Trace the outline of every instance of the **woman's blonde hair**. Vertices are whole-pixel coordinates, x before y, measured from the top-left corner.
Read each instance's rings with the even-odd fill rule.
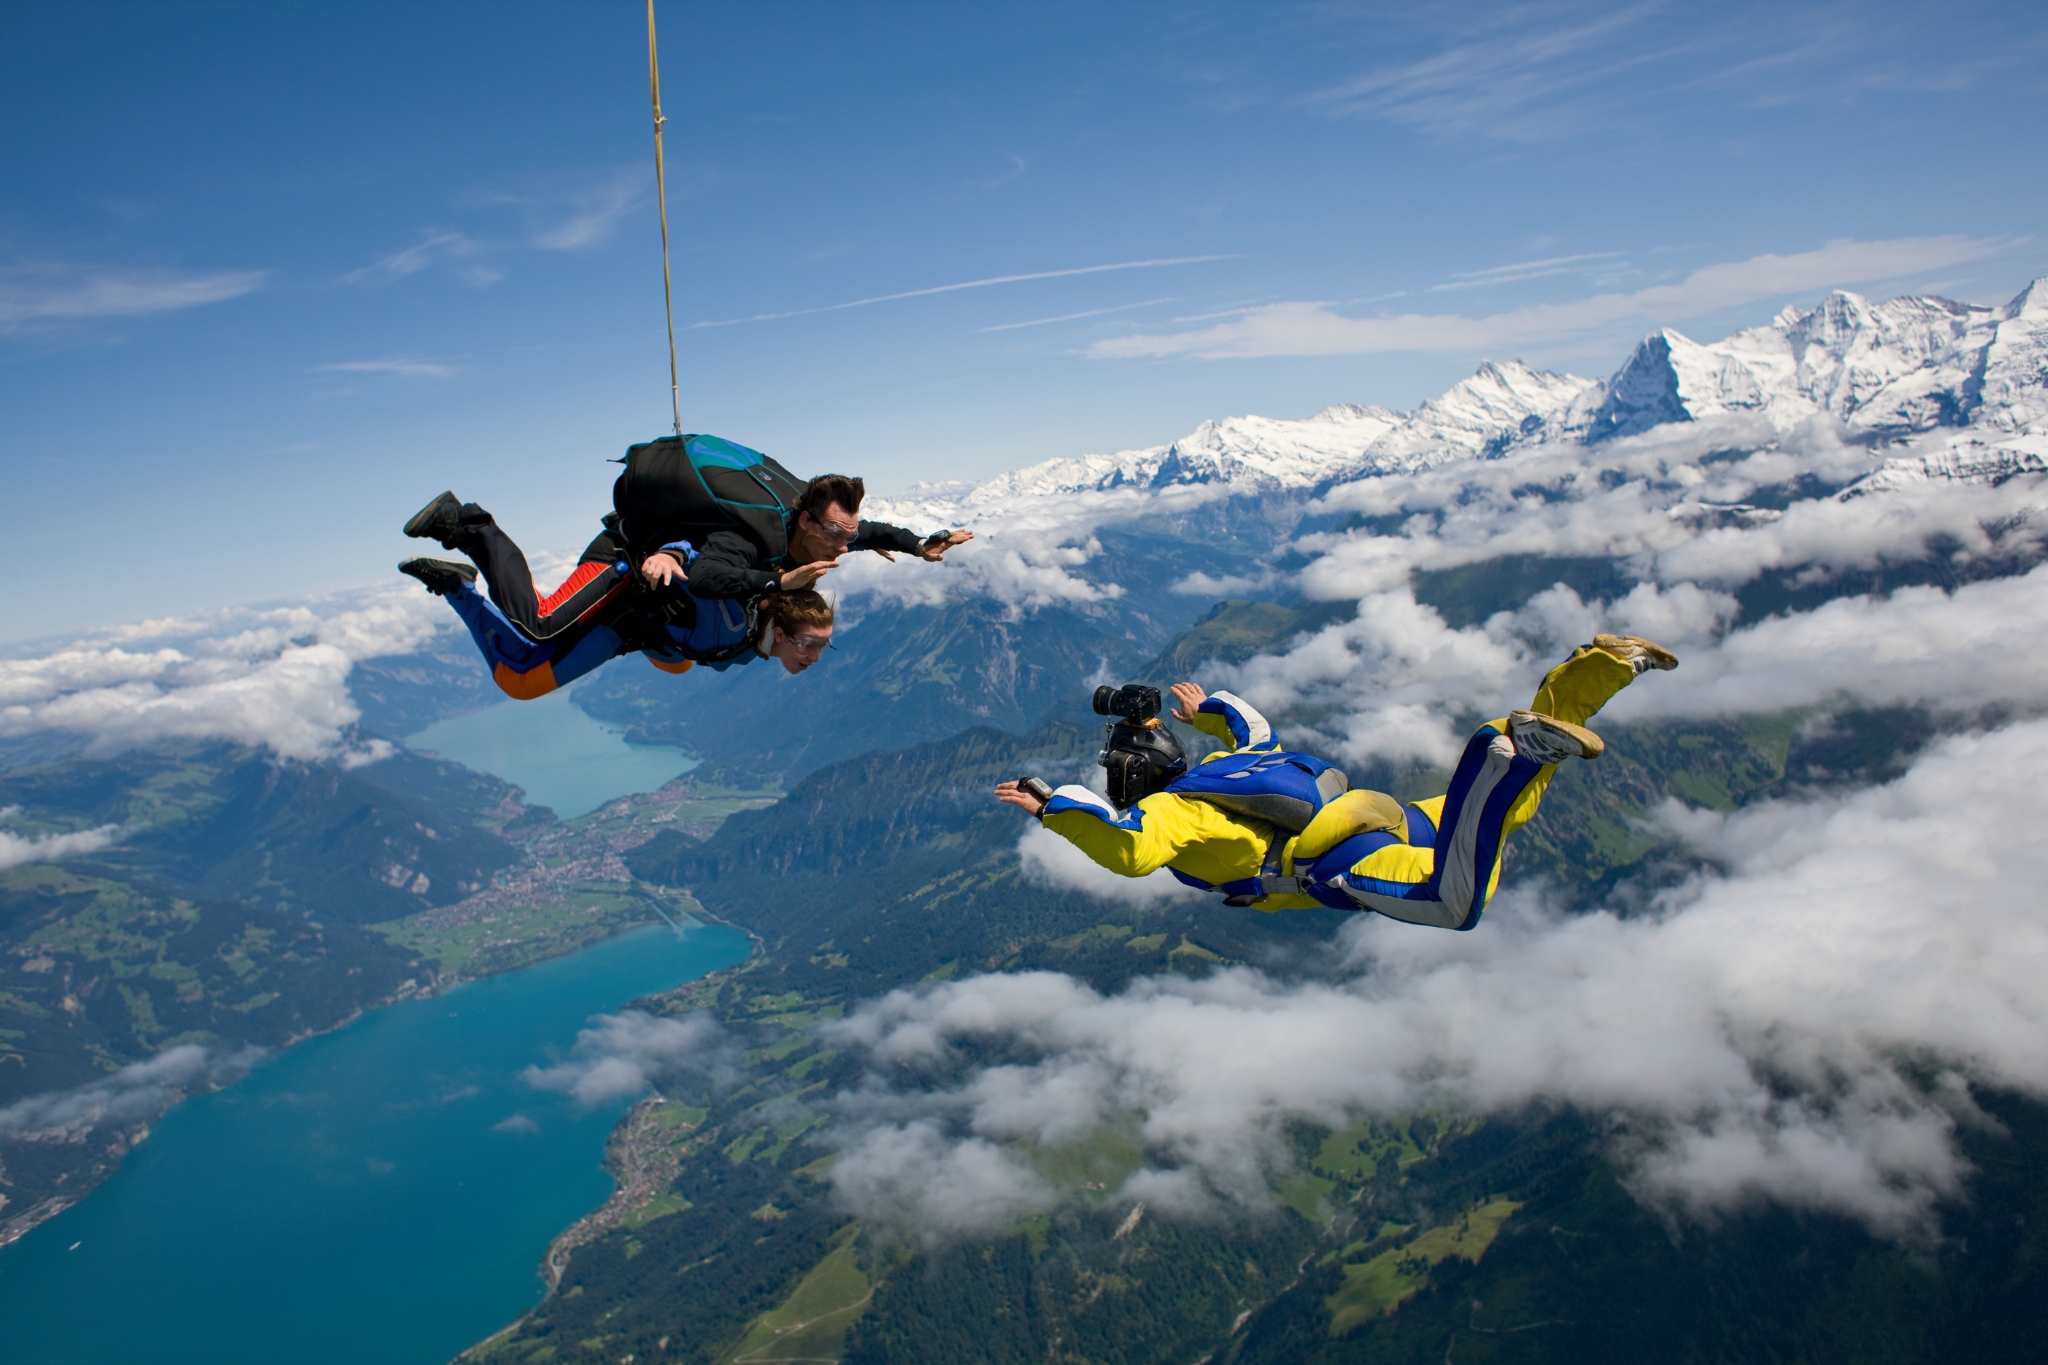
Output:
[[[759,611],[762,620],[772,622],[785,634],[792,634],[799,630],[828,628],[833,624],[834,612],[832,604],[814,589],[805,589],[767,594],[760,600]]]

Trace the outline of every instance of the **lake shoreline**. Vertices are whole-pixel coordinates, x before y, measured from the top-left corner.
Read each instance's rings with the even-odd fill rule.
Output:
[[[313,1040],[332,1035],[379,1011],[410,1001],[435,998],[468,983],[511,974],[596,947],[637,929],[662,927],[659,919],[615,926],[596,936],[575,942],[501,969],[469,975],[458,973],[446,976],[437,973],[424,984],[410,977],[391,993],[359,1007],[329,1025],[292,1035],[279,1047],[264,1051],[262,1062]],[[146,1121],[116,1128],[105,1146],[106,1164],[93,1170],[91,1182],[74,1191],[42,1201],[0,1222],[0,1249],[7,1246],[84,1201],[119,1170],[123,1160],[147,1139],[154,1126],[179,1106],[238,1084],[242,1075],[223,1083],[185,1092]],[[690,915],[692,923],[720,923],[714,917]],[[91,1131],[79,1140],[89,1145],[94,1139]]]
[[[169,1278],[207,1278],[251,1257],[238,1249],[217,1258],[214,1248],[255,1246],[282,1234],[282,1254],[258,1253],[256,1274],[280,1274],[275,1262],[301,1265],[278,1304],[304,1297],[318,1314],[342,1312],[341,1297],[318,1284],[352,1238],[411,1245],[428,1264],[400,1275],[409,1325],[362,1328],[365,1343],[381,1333],[407,1345],[401,1356],[447,1360],[484,1334],[477,1327],[520,1320],[530,1293],[544,1295],[547,1281],[527,1278],[566,1231],[607,1210],[630,1217],[620,1201],[633,1187],[599,1176],[596,1143],[609,1154],[641,1105],[594,1113],[528,1076],[579,1055],[572,1046],[589,1019],[748,961],[753,939],[695,916],[679,935],[649,920],[530,964],[553,969],[529,986],[508,986],[523,970],[425,983],[270,1054],[259,1085],[193,1116],[182,1098],[150,1145],[153,1158],[110,1205],[75,1197],[65,1211],[84,1219],[77,1231],[46,1232],[26,1259],[10,1244],[0,1297],[19,1301],[5,1313],[33,1334],[57,1331],[58,1303],[87,1283],[135,1284],[140,1302],[162,1292],[150,1267],[184,1266]],[[429,1254],[442,1237],[426,1228],[441,1227],[493,1249],[484,1257]],[[86,1336],[115,1338],[140,1330],[147,1313],[139,1301]],[[392,1006],[428,1004],[335,1048],[334,1035],[392,1015]],[[295,1196],[265,1197],[264,1182],[308,1161],[306,1175],[288,1178]],[[452,1317],[441,1307],[447,1295],[423,1287],[437,1276],[463,1282]],[[314,1147],[265,1137],[281,1122],[320,1136]],[[49,1359],[106,1359],[89,1341],[56,1349]],[[280,1310],[234,1330],[254,1341],[275,1328]],[[483,1040],[483,1051],[453,1050],[428,1038]],[[365,1077],[376,1087],[358,1103],[344,1087]],[[196,1241],[209,1248],[201,1255],[152,1248]],[[266,1234],[235,1236],[231,1229],[252,1219]],[[426,1207],[405,1190],[425,1177]],[[194,1101],[237,1088],[232,1084],[183,1097]],[[509,1215],[495,1191],[519,1191]],[[301,1044],[323,1044],[321,1054],[305,1061]],[[206,1179],[173,1178],[197,1163]],[[500,1226],[508,1216],[518,1224],[510,1241]],[[103,1277],[92,1256],[119,1268]],[[324,1136],[338,1122],[339,1148]],[[593,1176],[610,1188],[586,1191]]]

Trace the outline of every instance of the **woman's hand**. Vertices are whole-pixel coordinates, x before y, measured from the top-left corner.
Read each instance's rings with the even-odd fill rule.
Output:
[[[1189,681],[1171,685],[1171,693],[1178,704],[1171,714],[1173,718],[1187,724],[1193,724],[1199,707],[1206,699],[1207,695],[1201,687]]]
[[[837,559],[814,562],[786,572],[779,579],[779,587],[785,591],[793,591],[813,586],[826,572],[837,566]]]
[[[640,566],[640,572],[650,587],[665,587],[673,580],[687,582],[687,577],[681,563],[668,552],[658,552],[647,557]]]
[[[1019,781],[1007,781],[999,784],[995,789],[995,795],[1000,802],[1017,806],[1036,818],[1043,812],[1046,802],[1024,789]]]

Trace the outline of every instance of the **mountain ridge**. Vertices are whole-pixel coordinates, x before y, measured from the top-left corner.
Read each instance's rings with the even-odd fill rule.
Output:
[[[1161,446],[1053,459],[973,483],[924,483],[877,502],[893,513],[966,520],[1024,501],[1112,491],[1206,485],[1252,496],[1280,491],[1318,492],[1334,484],[1425,469],[1456,460],[1494,458],[1532,446],[1594,443],[1672,423],[1727,416],[1761,416],[1780,436],[1818,418],[1834,422],[1848,438],[1880,447],[1951,429],[1964,456],[1926,466],[1925,478],[1975,481],[2048,454],[2038,441],[2048,420],[2048,291],[2046,278],[2033,281],[2005,305],[1993,307],[1909,294],[1879,304],[1848,290],[1835,290],[1810,310],[1789,306],[1769,323],[1702,344],[1667,326],[1650,333],[1606,380],[1536,369],[1519,360],[1484,361],[1471,376],[1407,414],[1372,405],[1335,404],[1301,420],[1240,416],[1208,420],[1186,436]],[[1987,454],[2018,441],[2018,453],[2003,465]],[[1886,488],[1911,481],[1895,474]]]

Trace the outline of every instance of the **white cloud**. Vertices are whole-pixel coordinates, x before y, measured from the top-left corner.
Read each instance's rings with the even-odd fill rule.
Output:
[[[99,318],[136,316],[197,306],[239,297],[261,288],[269,273],[261,270],[194,272],[94,266],[45,264],[0,268],[0,330],[33,324],[53,324]]]
[[[96,851],[111,844],[121,831],[119,825],[107,825],[92,829],[63,833],[49,833],[27,836],[0,829],[0,870],[27,863],[49,861],[72,854]],[[0,807],[0,822],[5,822],[19,813],[20,806]]]
[[[360,715],[347,692],[346,679],[356,660],[413,652],[453,624],[443,606],[405,581],[268,608],[240,609],[138,623],[72,641],[43,656],[0,660],[0,736],[64,729],[90,737],[89,754],[103,755],[168,737],[216,738],[269,747],[284,758],[338,759],[348,764],[372,761],[391,752],[384,740],[350,749],[344,736]],[[129,649],[135,643],[156,643],[154,650]]]
[[[235,661],[208,680],[166,690],[146,681],[62,694],[37,704],[0,708],[0,735],[61,728],[93,736],[88,754],[100,756],[159,739],[174,737],[222,738],[245,744],[266,744],[285,757],[307,759],[331,756],[343,730],[357,715],[343,685],[352,661],[332,645],[287,649],[262,662]]]
[[[1173,585],[1169,590],[1177,594],[1211,598],[1238,596],[1265,589],[1273,584],[1274,576],[1270,573],[1254,576],[1213,576],[1201,571],[1196,571]]]
[[[445,363],[404,356],[396,356],[378,359],[336,362],[315,367],[315,372],[338,372],[387,374],[400,377],[442,379],[449,378],[460,372],[459,367]]]
[[[1358,480],[1332,489],[1321,509],[1404,521],[1399,534],[1338,533],[1305,537],[1292,548],[1318,557],[1297,575],[1304,593],[1319,600],[1340,600],[1395,588],[1416,569],[1443,569],[1515,555],[1610,558],[1623,562],[1637,577],[1735,587],[1774,569],[1862,570],[1944,554],[1960,565],[1995,553],[2016,556],[2048,535],[2048,480],[2026,473],[2003,482],[1917,482],[1892,494],[1840,498],[1807,497],[1780,511],[1748,505],[1760,492],[1805,478],[1840,487],[1877,468],[1884,457],[1847,442],[1821,421],[1780,436],[1758,417],[1714,417],[1592,447],[1569,443],[1537,447],[1497,461],[1455,461],[1403,475]],[[1946,449],[1947,437],[1934,434],[1904,448],[1930,454]]]
[[[1661,896],[1647,917],[1557,916],[1525,887],[1502,896],[1478,934],[1436,934],[1361,916],[1339,936],[1349,966],[1334,980],[1290,985],[1245,968],[1198,981],[1147,979],[1112,997],[1052,973],[980,977],[873,1000],[830,1030],[835,1042],[864,1049],[876,1068],[867,1088],[842,1098],[836,1183],[849,1208],[863,1216],[929,1218],[941,1229],[975,1221],[931,1206],[898,1171],[935,1168],[971,1185],[981,1227],[1048,1204],[1059,1195],[1033,1174],[1032,1148],[1072,1143],[1104,1127],[1128,1128],[1156,1158],[1123,1192],[1152,1199],[1165,1188],[1256,1208],[1288,1164],[1280,1126],[1296,1116],[1330,1124],[1442,1105],[1481,1115],[1555,1101],[1628,1121],[1614,1150],[1643,1198],[1706,1217],[1764,1200],[1848,1215],[1889,1237],[1924,1238],[1938,1203],[1959,1193],[1968,1172],[1953,1131],[1974,1116],[1967,1088],[1986,1084],[2048,1096],[2048,1001],[2037,988],[2048,961],[2048,919],[2033,892],[2048,872],[2037,774],[2048,759],[2048,722],[2032,721],[1938,745],[1896,783],[1833,800],[1765,805],[1730,817],[1671,807],[1663,824],[1723,866]],[[1000,1065],[966,1065],[959,1044],[1008,1058]]]
[[[841,1152],[831,1171],[835,1197],[843,1207],[867,1217],[888,1209],[882,1221],[906,1222],[929,1241],[993,1228],[1014,1217],[1050,1206],[1056,1193],[1048,1183],[984,1138],[951,1138],[933,1121],[915,1119],[879,1132]]]
[[[1328,303],[1295,301],[1262,306],[1208,327],[1175,333],[1125,336],[1093,342],[1088,353],[1099,358],[1184,356],[1222,358],[1363,354],[1393,351],[1481,352],[1541,344],[1625,324],[1668,324],[1740,304],[1805,294],[1859,282],[1891,279],[1994,255],[2012,245],[2008,240],[1949,236],[1868,241],[1840,240],[1811,251],[1782,256],[1769,254],[1702,267],[1677,283],[1650,286],[1630,293],[1607,293],[1562,303],[1534,304],[1478,318],[1454,314],[1416,314],[1355,318],[1336,313]]]
[[[722,1076],[733,1062],[733,1047],[717,1022],[704,1012],[675,1018],[628,1010],[615,1015],[598,1016],[594,1027],[579,1031],[572,1059],[547,1067],[528,1067],[522,1076],[533,1088],[569,1094],[579,1105],[594,1106],[633,1096],[666,1079],[684,1075]]]
[[[1969,717],[1990,706],[2036,713],[2048,702],[2048,565],[2027,574],[1967,584],[1950,593],[1931,587],[1901,589],[1887,597],[1842,597],[1821,607],[1728,630],[1737,608],[1733,597],[1693,584],[1640,584],[1618,600],[1587,602],[1566,586],[1553,587],[1482,624],[1453,631],[1433,608],[1418,604],[1407,586],[1361,598],[1356,617],[1304,637],[1281,654],[1204,667],[1200,683],[1237,692],[1269,713],[1314,716],[1314,722],[1283,727],[1285,740],[1344,761],[1420,762],[1441,768],[1454,760],[1470,716],[1501,716],[1532,694],[1544,671],[1577,645],[1604,631],[1645,635],[1677,650],[1683,663],[1676,673],[1646,675],[1612,702],[1593,726],[1665,717],[1724,717],[1849,703],[1923,706],[1952,717]]]
[[[805,316],[909,299],[1010,284],[1132,270],[1158,268],[1210,262],[1236,258],[1228,255],[1201,255],[1195,256],[1138,260],[1034,272],[1018,273],[925,287],[833,304],[719,320],[706,320],[690,324],[691,329],[719,327]]]
[[[636,171],[623,173],[593,187],[567,195],[570,209],[568,216],[535,233],[533,243],[542,249],[573,251],[597,244],[608,238],[620,220],[637,206],[645,186],[644,172]]]
[[[1941,13],[1927,12],[1917,34],[1899,23],[1906,11],[1888,12],[1880,21],[1823,6],[1751,10],[1736,24],[1719,14],[1654,4],[1597,7],[1566,2],[1491,8],[1480,25],[1463,9],[1405,11],[1406,25],[1422,31],[1420,55],[1387,57],[1357,76],[1300,98],[1305,107],[1331,115],[1388,119],[1441,138],[1489,138],[1514,143],[1654,130],[1663,116],[1697,122],[1697,111],[1674,99],[1706,97],[1751,110],[1803,105],[1842,109],[1862,101],[1939,92],[1950,97],[2014,78],[2039,51],[2038,32],[2015,14],[2016,26],[1991,39],[1980,29],[1958,46]],[[1369,50],[1377,56],[1403,51],[1384,23],[1374,23]],[[1352,12],[1334,8],[1331,20],[1343,26]]]
[[[1102,868],[1069,842],[1034,822],[1026,828],[1017,847],[1025,881],[1054,891],[1077,892],[1102,900],[1143,907],[1202,894],[1176,880],[1164,868],[1144,878],[1127,878]]]
[[[380,258],[341,277],[343,282],[350,283],[381,278],[390,279],[407,277],[440,262],[472,256],[479,250],[479,244],[461,231],[443,230],[426,233],[417,243]]]
[[[27,1097],[0,1109],[0,1134],[20,1139],[47,1141],[76,1140],[98,1124],[120,1124],[149,1120],[192,1091],[216,1089],[240,1078],[264,1053],[254,1046],[233,1049],[185,1043],[144,1061],[129,1065],[102,1079],[70,1090]]]
[[[1597,252],[1542,259],[1471,271],[1454,273],[1448,281],[1431,286],[1427,292],[1447,292],[1484,287],[1534,278],[1544,278],[1567,273],[1582,273],[1612,268],[1623,254],[1618,252]]]
[[[1003,604],[1012,618],[1052,605],[1094,602],[1121,597],[1125,590],[1119,584],[1093,582],[1071,572],[1089,563],[1102,550],[1084,522],[1048,533],[1029,521],[994,520],[972,524],[978,538],[948,551],[941,566],[899,556],[894,565],[866,552],[850,556],[826,579],[826,588],[905,606],[939,606],[962,599],[984,598]]]
[[[1669,57],[1659,44],[1643,44],[1624,55],[1610,50],[1596,57],[1620,32],[1640,26],[1652,7],[1637,6],[1594,14],[1574,23],[1572,13],[1552,7],[1494,12],[1478,33],[1468,25],[1457,25],[1458,39],[1416,61],[1373,69],[1340,84],[1305,95],[1303,104],[1335,116],[1387,117],[1441,136],[1491,136],[1527,142],[1586,127],[1595,109],[1611,107],[1632,84],[1618,78],[1631,67]]]

